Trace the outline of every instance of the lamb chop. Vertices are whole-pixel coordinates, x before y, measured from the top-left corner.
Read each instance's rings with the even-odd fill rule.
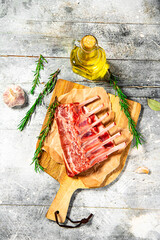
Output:
[[[56,110],[55,117],[58,126],[58,130],[60,138],[61,145],[63,152],[64,161],[66,168],[68,176],[72,177],[80,173],[85,171],[90,168],[96,164],[101,162],[107,159],[109,155],[121,149],[125,148],[126,144],[125,142],[115,146],[114,139],[122,134],[119,132],[112,136],[109,133],[109,129],[115,126],[114,122],[110,124],[105,128],[103,124],[102,125],[102,120],[106,118],[110,114],[106,113],[101,117],[99,119],[95,114],[103,108],[103,104],[91,111],[89,111],[86,105],[100,98],[98,95],[81,103],[60,104]]]

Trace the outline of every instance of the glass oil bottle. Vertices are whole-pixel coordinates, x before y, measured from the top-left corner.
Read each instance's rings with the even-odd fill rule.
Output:
[[[109,65],[106,60],[106,55],[104,49],[98,46],[98,42],[96,38],[94,36],[90,35],[86,35],[81,39],[79,47],[75,45],[75,46],[71,52],[70,59],[72,67],[73,72],[82,76],[90,80],[101,80],[105,77],[106,79],[106,76],[109,77]]]

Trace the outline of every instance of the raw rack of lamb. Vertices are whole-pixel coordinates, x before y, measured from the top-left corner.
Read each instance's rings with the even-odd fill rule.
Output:
[[[55,118],[58,126],[58,130],[60,138],[61,145],[63,152],[64,161],[66,168],[68,176],[72,177],[90,168],[96,164],[106,160],[109,155],[117,151],[126,147],[126,143],[124,142],[115,146],[114,139],[122,134],[119,132],[112,136],[108,132],[111,128],[115,126],[114,122],[109,125],[105,128],[101,121],[109,115],[106,112],[102,117],[98,118],[95,114],[101,110],[104,105],[102,104],[90,112],[85,105],[101,98],[98,95],[81,103],[77,103],[63,104],[59,105],[57,109],[56,108]]]

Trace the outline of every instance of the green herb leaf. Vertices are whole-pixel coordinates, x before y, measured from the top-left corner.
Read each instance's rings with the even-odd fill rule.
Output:
[[[51,125],[54,119],[54,114],[56,109],[59,104],[58,98],[56,96],[54,102],[50,105],[49,106],[47,114],[48,114],[48,119],[46,124],[42,131],[41,130],[39,137],[38,135],[39,142],[38,146],[34,154],[34,156],[32,160],[32,165],[34,162],[35,166],[35,170],[36,172],[40,172],[41,169],[43,172],[44,168],[39,164],[39,157],[40,157],[42,152],[42,148],[45,138],[46,138],[51,127]]]
[[[18,128],[21,132],[23,130],[28,123],[37,106],[42,104],[42,103],[44,96],[48,95],[54,88],[57,81],[57,75],[58,75],[60,71],[59,68],[56,72],[50,75],[49,80],[45,85],[44,89],[38,96],[38,97],[35,102],[32,106],[27,112],[25,116],[20,122],[18,126]]]
[[[152,110],[156,111],[160,111],[160,102],[157,101],[152,99],[147,99],[148,105]]]
[[[128,123],[129,129],[133,136],[133,141],[134,139],[135,143],[134,145],[138,148],[139,143],[141,145],[144,140],[144,139],[140,132],[136,129],[136,125],[132,118],[131,117],[129,110],[129,105],[127,101],[127,96],[125,95],[117,84],[117,77],[111,73],[110,72],[110,77],[109,79],[110,83],[115,91],[115,96],[117,95],[119,98],[119,103],[121,107],[121,110],[124,111],[125,114],[128,119]]]
[[[45,59],[41,54],[38,60],[38,61],[35,62],[37,63],[36,70],[34,72],[34,77],[35,77],[32,83],[32,88],[30,92],[33,96],[34,92],[34,91],[37,85],[39,85],[41,76],[40,75],[40,71],[43,70],[44,70],[44,62],[48,63],[46,59]]]

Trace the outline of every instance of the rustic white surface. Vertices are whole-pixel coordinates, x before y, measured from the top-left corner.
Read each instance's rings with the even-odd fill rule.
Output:
[[[1,19],[0,38],[0,43],[3,47],[0,51],[0,55],[39,55],[40,51],[44,56],[57,57],[68,57],[72,48],[75,39],[81,39],[84,34],[91,34],[99,37],[99,44],[105,48],[108,59],[137,59],[144,60],[142,59],[160,60],[160,55],[158,52],[160,47],[159,38],[159,25],[145,25],[129,24],[87,23],[62,22],[42,21],[11,20],[7,18]]]
[[[0,132],[0,240],[35,240],[68,239],[79,240],[83,239],[132,240],[140,239],[159,240],[160,236],[160,130],[159,122],[160,112],[154,112],[147,106],[147,97],[154,98],[160,102],[160,30],[160,2],[156,0],[141,0],[129,1],[125,0],[107,1],[102,0],[56,1],[29,0],[19,1],[1,0],[0,6]],[[39,90],[37,88],[35,96],[29,96],[28,101],[29,105],[21,109],[10,109],[2,102],[2,95],[6,87],[13,83],[21,85],[28,94],[33,78],[33,70],[35,70],[35,61],[40,53],[47,57],[48,64],[41,74],[43,82],[47,82],[48,75],[60,67],[61,72],[59,77],[92,87],[97,85],[102,86],[108,91],[114,93],[107,82],[93,83],[73,73],[70,67],[69,55],[74,39],[79,39],[87,33],[94,34],[98,39],[100,44],[106,51],[111,66],[111,70],[121,78],[119,84],[130,98],[141,103],[142,107],[138,127],[147,141],[139,149],[131,148],[125,168],[115,182],[103,188],[83,190],[77,190],[72,197],[68,214],[72,218],[76,220],[88,216],[91,212],[95,215],[90,223],[77,229],[66,229],[60,228],[53,222],[46,219],[45,214],[59,188],[59,183],[45,173],[36,174],[30,164],[34,153],[36,141],[50,100],[50,95],[45,99],[44,105],[39,108],[33,118],[30,125],[22,132],[17,131],[17,125],[36,98]],[[139,175],[135,173],[135,169],[140,166],[147,166],[150,170],[150,175]],[[39,89],[43,89],[43,83]]]

